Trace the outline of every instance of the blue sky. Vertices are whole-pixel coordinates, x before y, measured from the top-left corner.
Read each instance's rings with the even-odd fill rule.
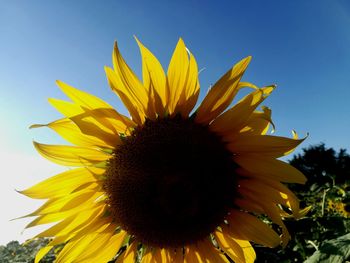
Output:
[[[350,2],[346,0],[254,1],[102,1],[13,1],[0,3],[0,117],[1,125],[0,136],[2,176],[9,183],[3,183],[1,201],[12,197],[13,203],[1,204],[8,207],[9,214],[0,223],[8,232],[0,243],[5,243],[13,238],[20,239],[17,235],[24,223],[16,222],[6,225],[9,218],[20,216],[24,212],[17,207],[22,206],[29,212],[34,201],[28,201],[14,193],[13,189],[26,187],[62,169],[37,156],[32,146],[33,139],[46,143],[63,142],[48,130],[28,130],[29,125],[35,123],[46,123],[61,116],[46,102],[48,97],[65,98],[55,84],[55,80],[59,79],[103,98],[123,113],[125,109],[118,99],[109,89],[103,69],[104,65],[111,65],[111,55],[114,41],[118,40],[120,48],[129,65],[140,75],[141,63],[139,51],[133,38],[134,34],[157,56],[166,69],[173,50],[179,37],[183,38],[187,46],[195,56],[200,68],[206,69],[199,75],[203,96],[211,85],[236,62],[246,56],[252,55],[253,59],[243,79],[259,85],[278,84],[278,89],[263,103],[272,108],[277,135],[289,136],[294,128],[300,135],[311,134],[301,147],[325,141],[328,147],[349,149],[350,139],[349,99],[350,93]]]

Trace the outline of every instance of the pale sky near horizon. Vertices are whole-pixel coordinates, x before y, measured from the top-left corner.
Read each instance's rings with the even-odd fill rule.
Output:
[[[276,135],[289,136],[293,128],[302,136],[310,134],[300,148],[325,141],[327,147],[350,149],[350,137],[349,101],[350,93],[350,2],[346,0],[246,1],[230,0],[214,1],[102,1],[23,1],[15,0],[0,2],[0,158],[1,172],[0,196],[2,211],[0,217],[0,246],[14,239],[22,241],[39,231],[34,229],[20,233],[28,220],[9,221],[10,219],[24,215],[39,206],[41,202],[27,198],[15,192],[66,169],[41,158],[33,149],[32,139],[43,143],[63,143],[49,129],[29,130],[30,124],[49,122],[61,116],[46,102],[48,97],[65,98],[54,83],[58,79],[103,98],[125,114],[125,108],[109,89],[103,69],[104,65],[111,65],[111,55],[114,41],[118,40],[121,51],[130,66],[140,75],[141,70],[140,55],[133,36],[137,36],[159,59],[166,70],[173,50],[179,37],[183,38],[187,46],[195,56],[200,69],[205,69],[200,73],[201,99],[211,85],[236,62],[250,54],[254,57],[243,79],[261,86],[275,83],[279,87],[263,104],[272,108],[272,115],[277,128]]]

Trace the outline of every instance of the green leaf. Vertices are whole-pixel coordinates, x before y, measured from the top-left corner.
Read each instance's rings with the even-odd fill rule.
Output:
[[[326,241],[322,243],[321,244],[318,251],[317,251],[308,259],[303,263],[342,263],[346,262],[347,259],[350,259],[350,234],[346,234],[346,235],[340,237],[332,240]]]

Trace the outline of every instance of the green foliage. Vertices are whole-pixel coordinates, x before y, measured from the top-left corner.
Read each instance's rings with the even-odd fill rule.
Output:
[[[33,263],[35,256],[39,249],[45,246],[50,240],[44,238],[40,238],[21,244],[17,241],[13,241],[9,242],[6,246],[0,246],[0,263]],[[55,254],[63,247],[61,246],[57,246],[48,253],[41,261],[41,263],[50,263],[54,262],[55,258]]]
[[[298,220],[290,219],[286,219],[285,223],[291,235],[291,240],[285,249],[279,248],[271,249],[262,247],[255,245],[257,256],[257,262],[280,262],[284,263],[295,262],[306,262],[310,263],[323,262],[343,262],[350,259],[349,251],[343,247],[350,243],[350,236],[345,234],[350,233],[350,210],[347,214],[346,207],[350,200],[350,178],[350,156],[342,148],[338,153],[331,148],[326,148],[324,144],[320,144],[303,150],[303,153],[293,157],[290,163],[304,173],[308,179],[307,183],[303,185],[290,184],[289,186],[296,194],[300,200],[302,207],[311,206],[312,208],[307,216]]]
[[[350,180],[350,155],[346,153],[346,149],[342,149],[337,153],[333,148],[326,148],[324,143],[318,145],[312,146],[303,150],[303,154],[299,154],[293,157],[290,163],[301,171],[306,175],[308,180],[305,185],[291,185],[291,188],[297,192],[304,193],[313,188],[324,187],[337,184],[344,184],[348,180]]]
[[[346,261],[346,260],[350,258],[350,234],[348,234],[338,238],[324,242],[323,242],[319,248],[309,259],[304,262],[307,263],[314,263],[318,262],[327,263],[342,263]]]

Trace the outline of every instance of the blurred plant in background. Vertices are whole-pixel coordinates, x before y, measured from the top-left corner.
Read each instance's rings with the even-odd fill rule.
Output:
[[[271,250],[256,246],[257,256],[257,262],[304,262],[311,263],[316,262],[343,263],[350,259],[350,161],[350,155],[346,153],[346,149],[341,149],[337,152],[331,148],[327,148],[323,143],[303,149],[303,153],[294,156],[290,163],[304,173],[308,180],[305,185],[289,185],[290,189],[294,191],[300,199],[302,207],[311,205],[311,209],[305,217],[297,221],[286,219],[286,224],[290,232],[292,239],[285,249],[278,248]]]
[[[13,241],[9,242],[6,246],[0,246],[0,263],[33,263],[35,256],[39,249],[47,245],[50,239],[42,238],[41,238],[21,244],[17,241]],[[41,261],[41,263],[49,263],[54,262],[57,253],[64,247],[60,245],[51,250]]]
[[[280,247],[273,249],[255,245],[257,256],[256,262],[276,262],[280,263],[299,262],[314,263],[318,262],[329,263],[339,263],[350,262],[350,156],[344,148],[337,152],[331,148],[326,148],[325,144],[320,144],[303,149],[303,153],[294,156],[290,163],[304,173],[308,179],[306,185],[289,185],[290,189],[296,193],[301,202],[301,207],[311,206],[309,213],[303,218],[297,221],[286,218],[285,222],[290,232],[292,239],[284,250]],[[48,243],[48,239],[39,239],[20,245],[17,241],[13,241],[4,246],[0,246],[0,262],[8,263],[29,262],[34,262],[34,257],[37,251]],[[56,246],[40,263],[45,263],[54,262],[55,256],[63,246]]]

